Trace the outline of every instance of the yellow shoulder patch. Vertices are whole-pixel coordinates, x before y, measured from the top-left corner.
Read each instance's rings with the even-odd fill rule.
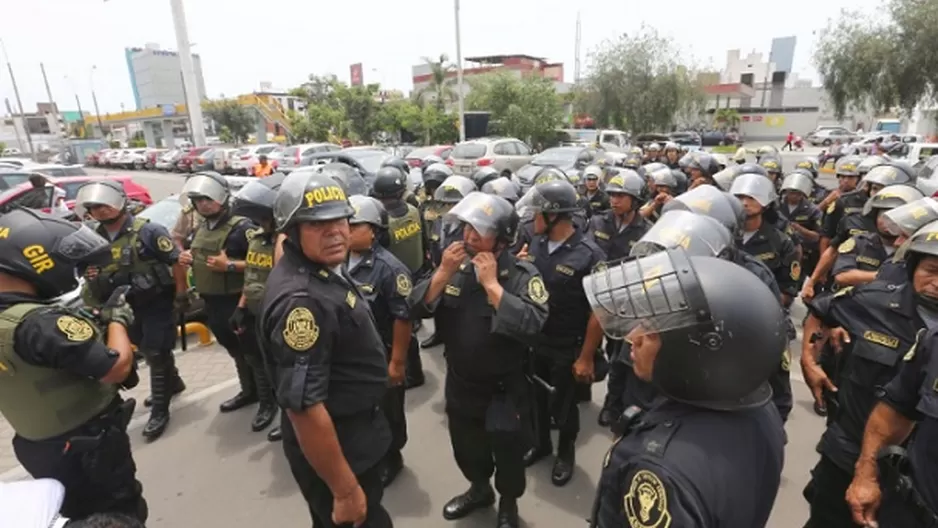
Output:
[[[630,484],[628,493],[624,496],[624,503],[627,520],[630,527],[651,528],[668,528],[671,524],[672,519],[668,510],[668,502],[667,491],[661,480],[654,472],[647,470],[640,470],[634,476]]]
[[[544,304],[548,301],[549,297],[545,284],[540,276],[533,276],[528,283],[528,294],[533,301],[539,304]]]
[[[826,210],[826,214],[832,214],[836,209],[836,200],[830,203]]]
[[[412,291],[412,284],[411,279],[407,275],[402,273],[396,277],[396,286],[397,292],[401,295],[405,297],[409,295]]]
[[[850,252],[855,249],[856,243],[854,239],[850,238],[838,246],[838,253],[845,254]]]
[[[66,336],[69,341],[76,342],[86,342],[94,336],[94,329],[88,321],[69,315],[62,315],[57,319],[56,324],[59,331]]]
[[[851,293],[854,287],[852,286],[848,286],[848,287],[840,289],[834,294],[834,298],[845,296]]]
[[[318,340],[320,330],[316,323],[313,315],[311,311],[304,307],[296,307],[288,314],[282,334],[286,345],[292,349],[299,352],[305,352],[312,348]]]
[[[790,268],[790,275],[791,279],[796,281],[800,280],[801,274],[801,267],[800,263],[796,260],[791,263]]]
[[[164,236],[157,237],[157,247],[161,252],[168,253],[172,251],[175,247],[172,241],[168,237]]]
[[[924,334],[925,330],[923,329],[918,332],[916,336],[916,340],[912,346],[904,356],[902,361],[908,362],[914,359],[917,347],[918,346],[922,335]]]

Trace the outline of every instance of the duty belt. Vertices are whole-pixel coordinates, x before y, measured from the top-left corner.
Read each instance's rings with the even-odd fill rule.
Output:
[[[919,492],[915,488],[911,477],[912,469],[905,449],[898,446],[890,446],[880,450],[877,457],[877,462],[884,492],[892,494],[898,498],[912,516],[925,528],[938,528],[938,516],[933,512]]]

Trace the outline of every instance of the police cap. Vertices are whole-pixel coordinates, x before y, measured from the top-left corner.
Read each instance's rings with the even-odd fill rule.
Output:
[[[311,222],[328,221],[351,217],[354,213],[342,186],[332,178],[323,174],[306,172],[296,172],[287,176],[283,181],[274,204],[274,217],[277,229],[284,230],[300,222]]]

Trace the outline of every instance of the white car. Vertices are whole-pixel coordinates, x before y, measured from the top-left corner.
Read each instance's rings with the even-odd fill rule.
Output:
[[[232,161],[231,166],[232,171],[236,174],[248,175],[253,168],[258,162],[258,158],[261,154],[265,155],[269,154],[280,146],[276,144],[261,144],[242,147]]]
[[[341,150],[340,146],[329,143],[309,143],[289,146],[283,151],[278,168],[286,172],[292,170],[301,165],[304,157],[313,154],[321,152],[328,152]]]
[[[138,168],[142,168],[146,161],[146,156],[147,148],[136,148],[123,151],[123,152],[114,164],[127,169]]]

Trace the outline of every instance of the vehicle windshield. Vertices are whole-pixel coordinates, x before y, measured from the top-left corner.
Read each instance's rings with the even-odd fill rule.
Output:
[[[181,213],[182,206],[177,197],[171,197],[155,203],[137,215],[138,217],[146,219],[156,223],[168,229],[172,229],[176,223]]]
[[[537,155],[531,162],[532,165],[545,166],[552,166],[570,164],[574,163],[578,154],[584,149],[578,148],[568,148],[561,147],[548,149]]]
[[[387,153],[380,151],[348,151],[347,155],[357,161],[368,173],[376,173],[380,168],[382,162],[388,157]]]

